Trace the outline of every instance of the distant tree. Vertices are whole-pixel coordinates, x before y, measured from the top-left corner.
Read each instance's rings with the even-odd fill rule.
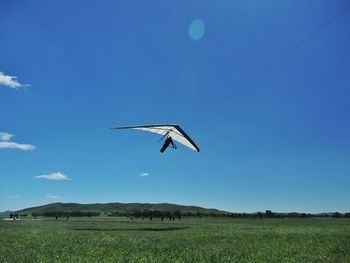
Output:
[[[176,216],[180,221],[181,219],[181,215],[182,215],[180,210],[176,210],[175,212],[174,210],[174,216]]]
[[[201,217],[203,217],[203,213],[202,213],[198,211],[197,213],[196,211],[196,216],[199,217],[203,218]]]
[[[266,210],[265,213],[266,217],[273,217],[274,213],[270,210]]]
[[[340,214],[342,213],[337,212],[333,213],[332,217],[337,218],[339,218],[343,215]]]
[[[12,214],[12,218],[15,220],[19,218],[19,214],[15,213],[16,214]]]
[[[36,220],[36,218],[39,214],[37,212],[33,212],[32,214],[32,218],[33,216]]]

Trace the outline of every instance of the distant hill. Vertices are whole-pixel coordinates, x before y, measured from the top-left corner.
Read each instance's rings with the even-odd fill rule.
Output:
[[[129,214],[135,211],[162,211],[171,213],[176,211],[180,211],[182,213],[190,213],[213,214],[229,214],[229,212],[217,210],[218,209],[209,209],[201,207],[195,206],[189,206],[173,204],[165,203],[154,204],[146,203],[106,203],[104,204],[100,203],[90,204],[68,203],[52,203],[46,205],[27,208],[15,212],[18,213],[25,213],[29,214],[36,213],[41,214],[47,212],[59,211],[62,212],[95,212],[102,213],[117,212],[123,214]]]
[[[12,211],[3,211],[5,212],[0,212],[0,216],[9,216],[7,215],[11,214]]]

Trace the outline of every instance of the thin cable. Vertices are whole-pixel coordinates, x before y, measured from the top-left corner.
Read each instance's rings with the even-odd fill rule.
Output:
[[[321,26],[307,36],[281,55],[274,60],[259,72],[237,89],[235,90],[214,107],[213,107],[200,116],[194,123],[192,127],[202,120],[221,106],[222,106],[232,99],[235,96],[241,93],[244,89],[248,88],[248,87],[276,65],[285,59],[306,43],[308,41],[322,31],[338,18],[350,10],[350,5],[343,9],[334,16],[321,25]]]

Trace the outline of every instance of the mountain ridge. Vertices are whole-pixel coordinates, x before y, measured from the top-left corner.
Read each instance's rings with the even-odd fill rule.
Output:
[[[4,211],[0,212],[0,216],[6,216],[12,213],[12,211],[8,210],[6,211]]]
[[[219,214],[228,214],[231,212],[219,210],[214,208],[204,208],[199,206],[187,205],[183,205],[167,203],[122,203],[118,202],[104,203],[92,203],[88,204],[55,202],[53,203],[32,207],[27,208],[16,211],[16,213],[40,213],[56,211],[69,212],[77,211],[82,212],[118,212],[127,213],[135,211],[159,211],[172,212],[179,211],[182,213],[188,213]]]

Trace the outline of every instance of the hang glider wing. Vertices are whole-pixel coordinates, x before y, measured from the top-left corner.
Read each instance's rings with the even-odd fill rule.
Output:
[[[198,147],[186,133],[181,129],[179,125],[147,125],[143,126],[135,126],[117,127],[113,129],[130,129],[141,130],[154,133],[164,136],[169,136],[174,140],[195,151],[199,152],[200,150]]]

